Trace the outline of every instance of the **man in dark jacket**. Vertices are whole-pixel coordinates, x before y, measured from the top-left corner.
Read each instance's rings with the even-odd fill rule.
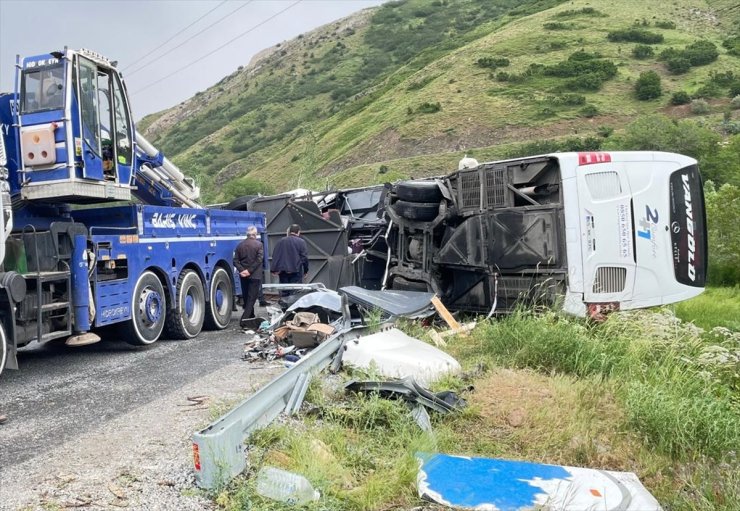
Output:
[[[309,265],[306,242],[300,236],[300,226],[297,224],[292,224],[288,231],[288,235],[277,242],[273,251],[270,271],[273,275],[278,274],[280,283],[301,283],[309,270]]]
[[[254,306],[260,292],[262,276],[263,250],[263,246],[261,242],[257,240],[258,232],[255,226],[250,226],[247,231],[247,238],[237,245],[234,255],[234,265],[239,273],[242,292],[244,311],[240,321],[254,317]]]

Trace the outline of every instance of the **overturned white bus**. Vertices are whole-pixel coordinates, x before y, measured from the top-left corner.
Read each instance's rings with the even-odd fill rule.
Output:
[[[446,176],[357,189],[305,194],[289,194],[256,198],[248,203],[249,209],[266,212],[268,236],[281,237],[290,223],[298,223],[308,243],[311,262],[310,281],[320,281],[332,288],[353,284],[372,289],[431,290],[438,294],[449,309],[483,313],[505,313],[521,302],[557,305],[576,315],[597,314],[602,310],[629,309],[670,303],[694,297],[703,291],[707,265],[706,224],[701,180],[695,159],[667,152],[624,152],[559,153],[479,164],[470,158],[463,159],[459,170]]]

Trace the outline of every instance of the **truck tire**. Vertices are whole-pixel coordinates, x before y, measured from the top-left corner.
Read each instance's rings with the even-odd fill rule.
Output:
[[[398,215],[409,220],[422,221],[430,221],[437,217],[439,210],[439,203],[430,203],[412,202],[401,200],[399,200],[394,203],[393,208]]]
[[[211,330],[222,330],[229,326],[231,318],[234,301],[234,288],[232,278],[224,268],[217,267],[212,276],[210,289],[208,306],[206,307],[205,324],[205,328]]]
[[[132,299],[132,318],[125,323],[127,331],[126,342],[135,345],[148,345],[154,343],[160,336],[165,325],[167,307],[165,293],[161,282],[153,272],[147,271],[142,273],[137,281]]]
[[[403,181],[396,184],[396,193],[399,199],[412,202],[428,203],[441,201],[442,197],[442,193],[436,181]]]
[[[0,375],[2,375],[7,360],[8,350],[7,341],[3,326],[0,324]]]
[[[176,287],[175,307],[168,309],[165,328],[168,338],[177,339],[189,339],[198,335],[202,329],[204,323],[206,306],[204,286],[198,274],[192,270],[185,270],[179,276]]]

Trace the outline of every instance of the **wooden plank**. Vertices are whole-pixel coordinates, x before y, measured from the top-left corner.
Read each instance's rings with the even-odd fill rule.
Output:
[[[452,330],[458,330],[461,326],[455,319],[446,307],[442,303],[437,296],[434,296],[431,301],[432,304],[440,316],[447,324]]]

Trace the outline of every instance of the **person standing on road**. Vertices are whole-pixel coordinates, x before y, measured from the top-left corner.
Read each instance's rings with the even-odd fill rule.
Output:
[[[247,238],[237,245],[234,255],[234,265],[239,273],[242,293],[244,311],[240,321],[254,317],[254,306],[259,296],[262,280],[263,244],[257,240],[258,232],[256,226],[250,226],[247,230]]]
[[[301,233],[299,224],[292,224],[288,230],[287,236],[278,241],[273,251],[270,271],[274,275],[278,275],[280,284],[302,283],[309,270],[309,265],[306,242],[300,236]]]

